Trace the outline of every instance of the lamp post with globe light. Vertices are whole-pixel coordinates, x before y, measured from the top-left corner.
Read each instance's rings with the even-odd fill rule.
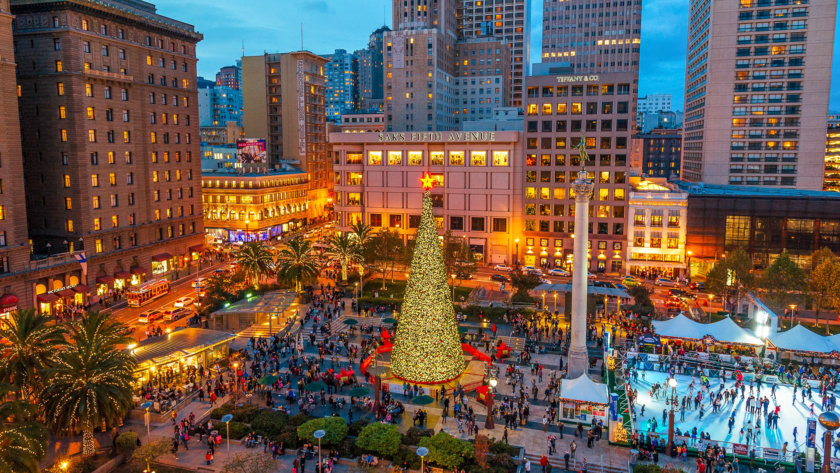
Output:
[[[321,452],[321,440],[326,434],[325,430],[319,429],[314,432],[313,435],[318,441],[318,466],[315,470],[321,472],[323,468]]]
[[[674,442],[674,417],[675,413],[674,411],[676,404],[676,395],[675,395],[677,384],[677,380],[673,377],[668,380],[668,384],[672,390],[672,397],[670,400],[670,405],[671,407],[668,416],[668,442],[666,448],[666,455],[671,456]],[[665,402],[668,402],[667,397]]]
[[[487,410],[485,426],[486,429],[490,430],[494,429],[494,422],[492,414],[493,402],[493,391],[497,384],[497,380],[495,378],[491,378],[488,383],[489,383],[489,388],[485,397],[485,403]]]
[[[824,442],[823,465],[820,473],[831,473],[831,452],[833,431],[840,427],[840,415],[832,411],[825,411],[818,418],[821,425],[826,429],[824,435]]]
[[[420,447],[416,450],[416,454],[421,457],[421,468],[420,472],[423,473],[425,472],[424,465],[424,457],[429,454],[429,449],[425,447]]]

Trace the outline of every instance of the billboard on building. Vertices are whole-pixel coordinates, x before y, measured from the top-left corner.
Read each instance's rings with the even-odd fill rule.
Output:
[[[246,138],[246,139],[237,139],[237,162],[246,164],[259,163],[263,164],[267,162],[266,155],[266,141],[262,139],[254,139]]]

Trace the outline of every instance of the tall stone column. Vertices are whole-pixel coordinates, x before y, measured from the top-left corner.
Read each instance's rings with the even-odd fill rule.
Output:
[[[575,194],[575,220],[572,286],[571,343],[568,353],[567,378],[572,379],[586,373],[588,369],[588,354],[586,344],[586,338],[588,267],[588,243],[589,203],[594,186],[585,170],[581,170],[576,180],[571,184]]]

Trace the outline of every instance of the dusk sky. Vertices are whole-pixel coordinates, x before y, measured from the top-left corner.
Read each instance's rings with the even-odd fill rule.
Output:
[[[159,13],[193,24],[205,36],[198,48],[199,74],[211,80],[220,67],[234,63],[241,55],[243,40],[246,55],[297,50],[301,47],[301,22],[303,25],[303,48],[318,54],[325,54],[341,48],[351,51],[365,47],[370,33],[384,23],[391,26],[391,0],[252,0],[241,2],[223,2],[215,0],[151,0],[157,5]],[[684,77],[688,0],[644,0],[639,96],[654,93],[673,93],[674,108],[681,108],[684,85]],[[531,63],[540,61],[541,41],[542,0],[532,0]],[[840,54],[834,54],[833,68],[831,110],[840,111]],[[839,51],[840,41],[835,36],[835,51]]]

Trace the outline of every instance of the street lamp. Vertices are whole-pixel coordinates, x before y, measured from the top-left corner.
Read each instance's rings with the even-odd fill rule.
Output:
[[[421,473],[424,473],[424,458],[429,452],[428,448],[424,447],[420,447],[416,450],[416,454],[421,457]]]
[[[325,430],[319,429],[314,432],[313,435],[318,441],[319,450],[318,451],[318,467],[317,471],[322,473],[321,447],[321,440],[325,435]]]
[[[514,263],[514,268],[518,267],[518,258],[519,246],[519,242],[520,240],[518,238],[514,240],[515,244]]]
[[[554,302],[554,312],[556,315],[557,311],[557,293],[556,290],[553,294]]]
[[[674,409],[676,405],[676,398],[675,396],[670,400],[671,408],[669,412],[668,419],[668,443],[666,447],[666,455],[670,456],[672,451],[672,447],[674,443]],[[673,377],[668,380],[668,384],[672,389],[672,393],[676,392],[677,380]]]
[[[147,430],[147,443],[150,443],[150,419],[149,408],[153,406],[153,402],[149,401],[145,401],[140,407],[145,410],[144,417],[145,423]]]
[[[451,276],[452,280],[451,286],[452,292],[452,302],[456,301],[455,300],[455,292],[454,294],[455,285],[454,287],[455,282],[456,274],[452,274]]]
[[[543,291],[542,294],[542,310],[545,310],[545,291]]]
[[[711,324],[712,305],[714,297],[714,294],[710,294],[712,293],[708,294],[709,302],[709,321]]]
[[[487,410],[485,426],[486,429],[490,430],[494,429],[494,423],[492,413],[493,403],[492,394],[494,389],[497,384],[497,380],[494,378],[489,379],[489,388],[485,397],[485,403]]]
[[[840,427],[840,416],[832,411],[826,411],[819,416],[818,419],[821,425],[826,429],[824,435],[824,453],[823,455],[824,463],[820,473],[831,473],[831,469],[830,462],[831,458],[830,451],[831,451],[833,431]]]
[[[795,312],[797,308],[797,305],[795,304],[790,304],[790,306],[789,306],[791,310],[790,314],[791,324],[791,328],[793,327],[795,319]]]
[[[691,258],[693,254],[693,252],[689,250],[687,252],[687,274],[689,281],[691,278]]]
[[[227,449],[228,455],[230,451],[230,443],[229,426],[229,422],[233,419],[233,415],[231,414],[225,414],[220,420],[226,424]]]
[[[234,368],[234,391],[236,391],[238,387],[238,366],[239,366],[238,362],[234,362],[233,366]]]

